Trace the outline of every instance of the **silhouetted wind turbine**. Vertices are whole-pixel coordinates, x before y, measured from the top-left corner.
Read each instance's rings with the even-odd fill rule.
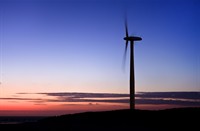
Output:
[[[125,26],[126,36],[124,38],[125,42],[126,41],[124,56],[124,63],[126,59],[126,55],[129,41],[130,41],[130,109],[135,109],[135,80],[134,65],[134,41],[139,41],[143,39],[141,37],[133,36],[129,36],[128,34],[128,30],[127,19],[125,19]]]

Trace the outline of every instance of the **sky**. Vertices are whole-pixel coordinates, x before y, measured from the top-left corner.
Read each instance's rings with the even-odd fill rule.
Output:
[[[141,36],[143,40],[135,43],[135,66],[136,92],[200,92],[200,42],[199,38],[200,30],[199,24],[200,2],[197,0],[0,0],[0,99],[0,116],[3,112],[29,110],[45,110],[50,109],[51,111],[60,110],[77,111],[80,106],[82,110],[95,110],[128,108],[128,103],[112,104],[104,103],[104,104],[92,101],[82,101],[68,102],[66,106],[59,106],[66,104],[66,101],[52,102],[59,99],[63,96],[57,95],[50,95],[47,93],[100,93],[125,94],[129,93],[129,54],[127,58],[125,69],[122,69],[122,64],[125,42],[123,39],[125,37],[124,16],[127,15],[129,35]],[[38,99],[48,99],[48,102],[38,102]],[[151,107],[147,106],[145,109]]]

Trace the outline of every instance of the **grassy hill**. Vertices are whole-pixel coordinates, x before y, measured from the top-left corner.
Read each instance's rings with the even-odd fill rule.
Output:
[[[79,114],[64,115],[56,117],[51,117],[40,120],[34,123],[28,123],[13,125],[0,125],[0,128],[8,130],[12,130],[35,131],[48,131],[52,130],[59,131],[65,130],[64,131],[103,131],[165,131],[180,130],[182,129],[190,131],[195,130],[200,130],[199,122],[200,114],[200,108],[181,108],[177,109],[171,109],[155,111],[137,110],[119,110],[113,111],[95,112],[77,113]]]

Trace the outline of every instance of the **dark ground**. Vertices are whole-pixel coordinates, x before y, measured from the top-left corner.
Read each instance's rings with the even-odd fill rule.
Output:
[[[191,131],[200,131],[200,108],[180,108],[178,109],[172,109],[156,111],[136,110],[118,110],[114,111],[96,112],[89,112],[70,115],[64,115],[56,117],[51,117],[40,120],[38,122],[34,122],[19,124],[12,124],[0,125],[0,131],[8,131],[12,130],[19,131],[63,131],[61,130],[68,131],[176,131],[184,131],[182,130]]]

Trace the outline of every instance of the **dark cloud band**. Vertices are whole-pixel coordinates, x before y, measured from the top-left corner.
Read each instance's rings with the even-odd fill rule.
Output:
[[[87,102],[91,103],[93,102],[97,103],[101,102],[108,103],[129,103],[129,94],[124,94],[104,93],[87,93],[69,92],[65,92],[59,93],[61,92],[57,92],[53,93],[36,93],[34,94],[39,94],[44,96],[41,98],[22,98],[18,97],[6,98],[0,98],[2,100],[13,100],[20,101],[18,100],[25,101],[29,101],[37,103],[54,102]],[[200,106],[200,92],[140,92],[136,94],[136,104],[152,104],[156,105],[167,104],[175,105],[190,106]],[[30,93],[17,93],[21,95],[29,94]],[[46,97],[45,99],[45,96],[50,96],[54,98],[50,98]]]

